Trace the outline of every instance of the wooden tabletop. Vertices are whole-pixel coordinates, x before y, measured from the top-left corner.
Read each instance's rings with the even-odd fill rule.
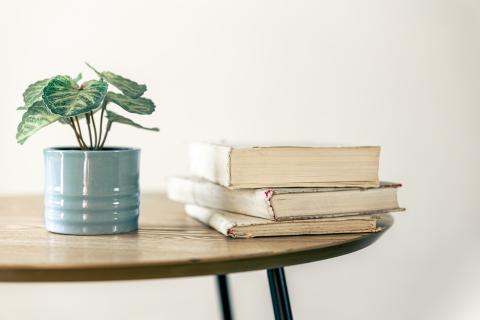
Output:
[[[142,279],[220,274],[261,269],[298,264],[320,260],[349,253],[365,247],[374,242],[382,233],[258,238],[254,239],[229,239],[192,219],[184,214],[182,205],[167,200],[163,194],[148,194],[142,197],[139,231],[127,234],[108,236],[72,236],[49,233],[43,227],[43,197],[36,196],[0,197],[0,281],[88,281]],[[389,227],[393,222],[390,218],[383,222]]]

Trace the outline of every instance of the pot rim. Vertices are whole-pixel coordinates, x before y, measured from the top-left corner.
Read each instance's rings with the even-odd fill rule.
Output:
[[[134,152],[138,152],[142,149],[138,148],[132,147],[115,147],[117,146],[103,148],[102,150],[83,150],[78,147],[70,146],[66,146],[68,147],[54,147],[44,148],[44,153],[55,153],[59,152],[66,153],[113,153]]]

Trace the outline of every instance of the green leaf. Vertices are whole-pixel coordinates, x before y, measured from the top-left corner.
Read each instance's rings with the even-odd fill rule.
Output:
[[[116,104],[123,108],[125,110],[131,113],[135,113],[139,114],[146,115],[153,113],[155,109],[155,106],[152,100],[142,97],[134,99],[124,95],[111,92],[107,92],[107,100]]]
[[[159,131],[159,129],[155,127],[151,128],[145,127],[140,125],[129,119],[125,117],[108,110],[107,111],[107,117],[109,124],[116,122],[128,125],[147,130],[155,131]]]
[[[70,118],[66,117],[65,118],[61,118],[57,121],[60,121],[58,122],[64,125],[70,125],[71,123]]]
[[[42,100],[43,91],[46,86],[48,83],[52,78],[48,78],[48,79],[41,80],[29,85],[23,94],[25,105],[17,108],[17,110],[26,110],[36,102]],[[82,79],[82,75],[80,72],[74,79],[75,83],[81,80]]]
[[[125,95],[131,98],[138,98],[142,96],[147,89],[146,85],[142,84],[139,84],[136,82],[116,74],[108,71],[100,72],[90,65],[86,63],[88,67],[92,69],[95,72],[102,78],[117,88]]]
[[[24,101],[25,105],[25,106],[22,108],[27,109],[32,106],[35,102],[40,101],[42,98],[43,90],[48,83],[51,78],[46,79],[40,80],[28,86],[26,90],[24,91],[23,96]],[[19,108],[18,108],[17,110],[24,110]]]
[[[20,123],[17,128],[17,132],[16,137],[18,143],[23,144],[29,137],[42,128],[60,119],[61,116],[54,114],[52,114],[42,101],[37,101],[25,112]]]
[[[80,73],[73,79],[75,82],[79,82],[82,78],[82,73]]]
[[[104,80],[92,80],[85,82],[80,86],[71,78],[68,76],[56,76],[49,81],[43,92],[43,99],[51,112],[66,117],[70,117],[79,115],[96,109],[101,103],[105,97],[107,91],[108,85]]]

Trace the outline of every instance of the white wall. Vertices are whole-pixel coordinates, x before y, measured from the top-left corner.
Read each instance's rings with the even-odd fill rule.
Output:
[[[111,133],[111,144],[140,146],[143,150],[142,184],[145,190],[162,190],[165,175],[186,172],[187,157],[186,144],[194,140],[216,141],[333,142],[382,145],[381,175],[384,179],[404,182],[400,202],[409,209],[406,214],[398,215],[394,228],[372,247],[344,257],[286,269],[294,313],[297,319],[478,319],[480,315],[480,274],[478,184],[480,180],[479,126],[480,114],[480,7],[479,1],[402,0],[392,1],[221,1],[13,1],[0,3],[0,107],[0,163],[1,173],[0,194],[42,192],[42,147],[74,143],[72,132],[57,125],[44,129],[20,148],[14,139],[23,89],[31,82],[55,74],[73,74],[83,70],[86,77],[93,76],[83,65],[84,60],[149,84],[148,96],[157,102],[158,113],[142,122],[162,127],[160,135],[119,126]],[[76,319],[210,319],[219,316],[212,278],[204,277],[188,279],[78,284],[0,284],[0,319],[63,318]],[[263,271],[232,275],[234,308],[238,319],[267,319],[273,317]]]

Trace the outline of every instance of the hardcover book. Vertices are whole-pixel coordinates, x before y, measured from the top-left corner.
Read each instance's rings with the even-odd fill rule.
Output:
[[[397,194],[398,183],[382,182],[379,187],[370,188],[270,188],[233,190],[208,181],[204,179],[193,177],[170,177],[167,182],[167,193],[169,198],[174,201],[233,212],[271,220],[288,220],[343,216],[370,213],[380,213],[405,210],[398,205]]]
[[[392,219],[388,214],[356,216],[350,217],[327,218],[276,222],[268,220],[220,210],[201,207],[193,205],[186,205],[185,209],[187,214],[223,234],[233,238],[246,238],[272,236],[303,235],[337,234],[342,233],[353,233],[376,232],[382,230],[384,221],[388,219]]]
[[[378,175],[380,147],[376,146],[354,147],[237,147],[208,144],[193,144],[190,148],[190,171],[192,175],[198,176],[232,189],[274,187],[377,187],[379,183]]]

